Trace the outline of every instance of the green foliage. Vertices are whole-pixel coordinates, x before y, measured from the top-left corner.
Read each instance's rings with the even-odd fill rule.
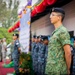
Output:
[[[0,23],[2,23],[2,27],[8,28],[13,25],[14,25],[14,24],[18,19],[17,11],[18,9],[19,1],[15,0],[13,6],[14,4],[13,9],[11,9],[12,5],[13,1],[12,3],[13,0],[9,0],[8,9],[6,6],[6,0],[4,3],[3,0],[0,0]]]
[[[3,0],[0,0],[0,21],[4,21],[6,16],[7,16],[5,10],[6,12],[6,3],[4,2],[1,1]]]
[[[22,73],[24,71],[25,74],[26,71],[25,70],[29,70],[27,71],[31,74],[28,75],[33,75],[32,63],[31,54],[29,52],[28,54],[23,52],[22,54],[21,52],[20,59],[20,68],[22,68]]]
[[[6,28],[2,28],[1,26],[0,31],[0,39],[5,38],[6,38],[7,43],[10,43],[12,40],[12,34],[14,33],[9,34],[11,33],[8,33]]]
[[[31,55],[30,54],[22,53],[20,56],[20,61],[22,62],[20,66],[21,66],[21,68],[25,69],[29,69],[30,68],[31,60]]]
[[[24,69],[30,69],[30,66],[32,62],[31,60],[31,56],[29,52],[29,54],[23,53],[20,55],[20,63],[21,61],[20,67]]]

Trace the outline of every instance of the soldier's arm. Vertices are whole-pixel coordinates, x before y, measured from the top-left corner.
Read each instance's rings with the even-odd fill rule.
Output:
[[[70,45],[65,45],[64,48],[65,56],[67,67],[68,71],[68,75],[69,74],[71,63],[71,54]]]
[[[61,31],[61,32],[59,36],[60,41],[65,53],[65,58],[67,67],[68,75],[70,72],[71,60],[71,55],[70,42],[70,37],[68,32],[67,31],[65,32],[66,31]]]
[[[21,48],[19,46],[18,51],[21,52]]]
[[[18,48],[18,51],[21,53],[20,43],[17,41],[16,44]]]
[[[45,59],[47,59],[47,55],[48,51],[46,45],[45,46]]]

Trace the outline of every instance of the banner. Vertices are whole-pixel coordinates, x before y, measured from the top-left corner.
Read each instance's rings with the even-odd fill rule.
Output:
[[[19,39],[20,41],[21,47],[21,51],[24,52],[28,53],[29,52],[30,40],[30,27],[31,13],[31,8],[30,10],[31,6],[31,2],[33,1],[29,0],[27,5],[26,6],[23,10],[22,16],[20,20],[20,35],[19,33],[20,37]]]

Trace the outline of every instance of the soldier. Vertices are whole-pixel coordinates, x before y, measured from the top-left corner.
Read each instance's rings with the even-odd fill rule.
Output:
[[[32,38],[32,45],[31,43],[32,48],[31,53],[32,59],[33,71],[34,69],[35,60],[34,62],[35,57],[34,54],[35,54],[34,51],[35,53],[34,49],[35,51],[36,41],[35,43],[36,37],[36,36],[35,34]]]
[[[38,75],[44,75],[45,73],[44,74],[45,70],[45,65],[46,63],[45,64],[46,59],[46,55],[45,54],[47,53],[46,49],[46,45],[44,44],[45,38],[46,40],[45,36],[42,36],[40,42],[39,50],[38,55]]]
[[[0,39],[0,62],[2,62],[2,43]]]
[[[43,39],[43,43],[46,47],[45,54],[45,60],[44,58],[45,61],[44,66],[44,70],[45,72],[46,62],[48,54],[48,43],[49,41],[47,36],[46,36],[41,39]]]
[[[6,38],[3,38],[2,43],[2,59],[5,65],[6,61],[6,57],[7,47]]]
[[[39,46],[37,38],[39,37],[36,37],[35,40],[36,45],[35,43],[34,54],[34,58],[33,56],[34,60],[34,71],[35,75],[38,75],[38,56]]]
[[[15,73],[16,75],[20,75],[19,70],[19,63],[20,51],[21,51],[20,46],[19,39],[18,41],[19,35],[17,34],[13,34],[14,45],[14,49],[12,54],[12,58],[14,63],[14,67]]]
[[[65,13],[63,9],[61,8],[53,8],[50,13],[50,22],[54,25],[55,29],[53,32],[51,38],[50,36],[50,40],[48,46],[48,53],[46,67],[45,73],[48,75],[68,75],[66,74],[70,75],[70,71],[71,61],[71,57],[70,42],[70,37],[68,32],[66,28],[64,27],[62,22],[63,22],[65,15]]]
[[[47,36],[45,36],[41,39],[43,39],[43,44],[46,45],[46,51],[45,56],[47,59],[48,51],[48,43],[49,41]]]
[[[31,52],[32,58],[33,60],[34,50],[35,46],[36,42],[35,44],[36,35],[35,34],[32,38],[32,45],[31,43],[32,48]]]
[[[71,70],[72,74],[70,75],[75,75],[75,37],[74,39],[74,46],[72,47],[73,49],[72,53],[73,55],[72,64],[71,68],[72,72]]]

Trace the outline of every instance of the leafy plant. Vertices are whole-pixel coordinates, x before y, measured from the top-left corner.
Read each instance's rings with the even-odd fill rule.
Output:
[[[21,52],[20,59],[20,67],[22,71],[20,72],[26,73],[27,72],[31,74],[29,75],[33,75],[32,69],[32,65],[31,54],[30,53],[28,54],[23,52],[22,54]]]
[[[7,43],[10,43],[12,40],[12,34],[14,33],[9,34],[11,33],[8,33],[6,28],[2,28],[1,26],[0,31],[0,39],[6,38]]]

